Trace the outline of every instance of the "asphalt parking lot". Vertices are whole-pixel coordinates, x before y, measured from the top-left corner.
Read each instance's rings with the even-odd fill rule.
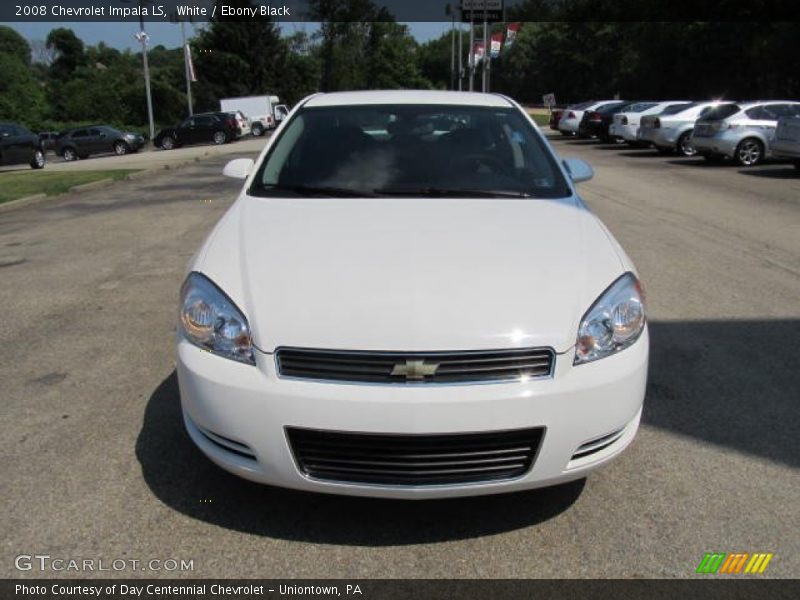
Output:
[[[800,181],[791,165],[769,164],[749,170],[578,140],[552,138],[559,154],[584,158],[596,168],[596,178],[581,186],[582,194],[634,259],[647,289],[652,343],[650,375],[642,428],[633,446],[611,465],[584,481],[556,488],[504,496],[421,502],[400,502],[303,494],[246,483],[216,468],[195,449],[182,429],[174,369],[173,342],[177,295],[186,262],[238,191],[239,183],[220,176],[226,157],[214,156],[180,169],[0,214],[0,299],[6,312],[0,332],[0,379],[3,391],[2,484],[4,500],[2,576],[43,575],[14,569],[16,555],[37,553],[66,558],[194,559],[193,577],[661,577],[692,577],[705,552],[773,552],[767,576],[800,578],[800,405],[800,355],[794,345],[800,341]],[[120,572],[121,576],[168,576],[166,572]]]

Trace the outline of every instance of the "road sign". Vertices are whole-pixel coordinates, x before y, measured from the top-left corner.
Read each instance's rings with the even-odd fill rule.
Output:
[[[555,94],[551,93],[550,94],[546,94],[542,97],[543,101],[543,102],[546,106],[551,107],[555,105],[556,101]]]
[[[462,21],[467,22],[483,22],[484,18],[489,22],[500,22],[504,20],[504,0],[461,0],[461,11]]]

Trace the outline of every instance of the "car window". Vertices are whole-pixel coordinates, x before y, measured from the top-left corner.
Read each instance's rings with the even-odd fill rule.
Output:
[[[10,136],[15,135],[13,130],[11,126],[9,125],[0,125],[0,135],[6,136]]]
[[[195,122],[197,126],[208,126],[215,122],[214,117],[210,116],[199,116],[195,118]]]
[[[731,103],[717,106],[705,113],[702,119],[709,121],[714,121],[723,120],[732,116],[740,112],[741,108],[739,105]]]
[[[677,114],[695,107],[698,104],[694,103],[682,103],[670,105],[664,109],[661,113],[663,115],[672,115]]]
[[[626,108],[624,112],[638,113],[650,109],[658,104],[654,102],[641,102],[639,103],[635,103],[630,105]]]
[[[100,136],[100,135],[105,132],[99,128],[93,128],[89,130],[89,135],[92,136]]]
[[[458,196],[457,191],[493,192],[549,198],[569,196],[569,189],[552,155],[526,118],[516,109],[472,106],[412,105],[355,105],[349,106],[303,108],[293,117],[260,166],[250,193],[268,196],[297,196],[299,188],[336,188],[353,192],[396,196],[443,195]]]
[[[89,133],[88,130],[75,130],[71,135],[71,137],[76,138],[84,137],[88,137]]]
[[[567,109],[572,109],[579,110],[584,109],[596,103],[595,102],[594,100],[588,100],[590,101],[585,101],[580,103],[574,104],[567,106]]]

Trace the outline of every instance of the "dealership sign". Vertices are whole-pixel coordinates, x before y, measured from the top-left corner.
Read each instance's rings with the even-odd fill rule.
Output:
[[[461,0],[461,9],[462,21],[469,22],[475,21],[480,22],[485,20],[489,22],[499,22],[504,20],[504,0]]]

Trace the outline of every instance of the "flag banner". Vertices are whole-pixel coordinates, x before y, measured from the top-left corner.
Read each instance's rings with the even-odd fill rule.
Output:
[[[197,82],[197,79],[192,57],[191,48],[189,44],[187,43],[184,48],[185,52],[185,58],[188,70],[189,78],[191,82]]]
[[[505,46],[508,47],[512,46],[521,25],[521,23],[517,22],[508,24],[506,31]]]
[[[503,32],[496,32],[491,35],[490,56],[493,59],[498,58],[500,54],[503,41]]]
[[[475,42],[473,46],[472,59],[472,65],[474,66],[480,63],[484,59],[485,53],[485,45],[483,41],[479,42]]]

